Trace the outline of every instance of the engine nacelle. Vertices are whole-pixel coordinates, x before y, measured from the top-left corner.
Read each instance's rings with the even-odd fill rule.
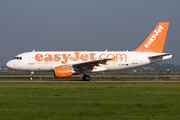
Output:
[[[72,76],[73,68],[74,67],[67,67],[65,66],[61,67],[57,66],[59,67],[55,67],[54,74],[54,76],[58,78],[62,78],[71,77]]]

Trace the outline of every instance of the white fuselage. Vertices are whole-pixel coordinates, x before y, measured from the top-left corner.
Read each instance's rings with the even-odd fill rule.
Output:
[[[17,55],[14,59],[9,61],[7,64],[8,68],[15,69],[13,70],[28,71],[54,71],[55,66],[73,66],[74,64],[87,62],[88,61],[92,61],[102,59],[110,58],[112,59],[105,64],[99,64],[102,66],[95,66],[97,67],[89,72],[111,71],[118,70],[122,70],[141,66],[149,64],[158,62],[172,58],[172,54],[164,56],[163,55],[167,53],[144,52],[138,52],[118,51],[91,51],[93,52],[82,51],[78,52],[66,51],[60,52],[62,51],[57,51],[52,52],[48,51],[37,51],[35,52],[28,52]],[[154,58],[153,57],[153,56],[158,56]]]

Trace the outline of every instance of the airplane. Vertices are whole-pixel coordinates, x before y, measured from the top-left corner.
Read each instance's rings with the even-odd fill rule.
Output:
[[[160,22],[152,32],[138,48],[132,51],[106,51],[108,50],[102,51],[52,51],[54,52],[48,51],[35,51],[22,53],[18,55],[11,60],[7,62],[6,66],[11,69],[15,70],[24,71],[29,71],[31,75],[30,76],[30,80],[34,80],[33,79],[34,72],[53,72],[55,77],[58,78],[63,78],[70,77],[73,75],[82,73],[83,74],[84,74],[82,78],[83,80],[88,81],[91,79],[88,73],[98,72],[111,71],[118,71],[122,70],[129,69],[154,63],[159,62],[173,58],[173,55],[169,53],[162,53],[166,37],[167,32],[168,30],[169,22]]]

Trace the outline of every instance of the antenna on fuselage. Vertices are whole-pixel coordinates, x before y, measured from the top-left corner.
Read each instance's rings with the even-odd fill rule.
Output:
[[[106,53],[108,49],[106,49],[105,51]]]
[[[32,52],[36,51],[35,50],[34,48]]]

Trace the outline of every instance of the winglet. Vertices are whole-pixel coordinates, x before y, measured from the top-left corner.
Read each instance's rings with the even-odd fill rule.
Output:
[[[169,22],[160,22],[157,26],[152,32],[140,46],[135,50],[132,52],[157,52],[162,53],[165,41],[168,28],[169,24]]]

